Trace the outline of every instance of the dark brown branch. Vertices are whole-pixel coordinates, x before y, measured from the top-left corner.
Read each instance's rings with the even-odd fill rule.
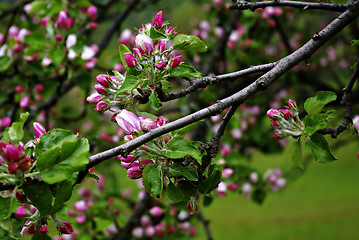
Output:
[[[192,82],[192,85],[185,89],[180,90],[178,91],[165,94],[162,95],[160,99],[163,102],[170,101],[179,98],[183,97],[201,88],[204,88],[212,84],[216,84],[224,80],[234,80],[239,78],[253,73],[264,72],[265,72],[271,69],[275,66],[277,62],[266,64],[251,67],[246,69],[231,73],[210,77],[205,77],[197,79]]]
[[[359,57],[358,59],[355,70],[354,71],[351,78],[346,86],[343,90],[343,95],[342,99],[341,104],[345,106],[346,111],[345,109],[344,119],[342,123],[336,127],[332,128],[327,128],[319,130],[318,133],[325,135],[326,134],[331,134],[331,138],[336,138],[338,135],[344,131],[349,129],[351,124],[352,124],[352,100],[351,91],[353,87],[354,84],[359,77]]]
[[[207,236],[207,240],[212,240],[213,238],[211,234],[209,226],[210,222],[209,220],[205,219],[201,211],[198,211],[197,214],[198,217],[202,223],[205,230],[206,236]]]
[[[251,2],[244,2],[240,0],[238,0],[230,6],[231,9],[244,10],[248,9],[252,11],[253,11],[259,8],[265,8],[271,6],[283,6],[303,9],[304,10],[314,9],[323,10],[327,10],[339,12],[343,12],[347,10],[349,5],[345,4],[341,4],[323,3],[308,2],[294,1],[281,0],[275,1]]]

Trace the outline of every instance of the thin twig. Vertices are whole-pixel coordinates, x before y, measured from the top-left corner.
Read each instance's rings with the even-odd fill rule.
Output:
[[[259,8],[265,8],[271,6],[283,6],[303,9],[304,10],[314,9],[323,10],[328,10],[338,12],[343,12],[347,10],[348,8],[348,4],[340,4],[324,3],[306,2],[296,1],[278,0],[272,1],[254,2],[250,2],[238,0],[230,6],[231,9],[244,10],[249,9],[253,11]]]
[[[202,223],[204,227],[207,238],[207,240],[212,240],[213,238],[211,234],[209,226],[210,222],[209,220],[205,219],[201,211],[198,211],[197,214],[198,217]]]

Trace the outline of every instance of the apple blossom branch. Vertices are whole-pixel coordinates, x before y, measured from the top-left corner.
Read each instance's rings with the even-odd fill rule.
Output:
[[[345,109],[344,119],[342,123],[336,127],[332,128],[325,128],[318,131],[318,133],[325,135],[326,134],[331,134],[331,138],[335,138],[341,133],[345,130],[349,129],[352,122],[352,99],[351,92],[354,84],[359,77],[359,57],[358,60],[356,64],[356,67],[348,83],[344,89],[343,90],[343,95],[342,99],[341,104],[345,106],[346,111]]]
[[[359,2],[355,1],[353,7],[347,10],[335,19],[322,30],[318,34],[318,38],[312,39],[300,48],[277,62],[274,67],[251,84],[240,91],[230,96],[219,101],[215,104],[191,114],[152,130],[147,133],[124,144],[97,154],[90,157],[90,161],[88,165],[88,169],[108,159],[118,155],[127,155],[133,150],[145,143],[171,131],[178,129],[205,118],[218,114],[226,108],[235,104],[241,104],[251,96],[260,91],[266,90],[273,82],[293,67],[303,61],[309,59],[312,55],[317,50],[336,34],[357,18],[359,14]],[[230,73],[228,76],[234,77]]]
[[[346,11],[351,4],[344,4],[322,3],[308,2],[294,1],[280,0],[274,1],[252,2],[251,2],[236,0],[230,7],[231,9],[244,10],[249,9],[253,11],[259,8],[263,8],[271,6],[284,6],[303,9],[303,10],[314,9],[323,10],[327,10],[339,12],[343,12]]]

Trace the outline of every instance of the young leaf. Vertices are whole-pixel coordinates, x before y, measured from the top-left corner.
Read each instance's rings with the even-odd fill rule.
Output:
[[[35,53],[43,51],[46,46],[46,39],[44,33],[40,31],[34,31],[24,37],[25,41],[29,46],[29,48],[25,51],[25,55],[29,56],[35,54]]]
[[[7,219],[11,214],[11,213],[15,212],[19,205],[18,204],[16,199],[11,200],[11,197],[5,198],[4,199],[1,195],[0,197],[0,219]],[[11,202],[12,200],[12,204]]]
[[[156,199],[160,199],[162,198],[163,186],[163,172],[160,165],[157,165],[153,163],[151,163],[147,165],[143,171],[142,176],[142,181],[146,191],[153,197]]]
[[[162,103],[160,99],[158,97],[157,92],[153,91],[150,96],[149,98],[150,104],[153,109],[157,111],[158,110],[162,107]]]
[[[38,182],[40,183],[34,183],[24,184],[22,188],[27,198],[29,198],[32,204],[33,205],[39,210],[41,215],[43,216],[47,216],[49,214],[52,207],[52,201],[53,199],[52,194],[48,185],[49,184],[47,184],[43,182]]]
[[[119,52],[122,64],[128,69],[129,69],[129,68],[126,63],[125,58],[123,54],[128,52],[132,54],[132,52],[128,49],[126,45],[122,44],[119,47]]]
[[[217,168],[219,167],[215,167],[213,170],[212,174],[206,179],[208,180],[204,180],[200,182],[198,188],[199,192],[205,194],[209,194],[212,190],[216,188],[217,186],[221,181],[221,171]]]
[[[304,107],[307,113],[311,114],[315,114],[320,113],[324,106],[329,103],[335,100],[336,100],[337,97],[335,93],[334,92],[326,91],[319,91],[315,97],[308,98],[305,102]]]
[[[38,14],[38,13],[46,10],[48,5],[46,2],[39,0],[37,1],[33,1],[31,4],[31,6],[28,11],[29,14]]]
[[[37,163],[36,167],[40,172],[41,177],[46,183],[51,184],[57,183],[68,179],[72,177],[74,173],[84,170],[89,160],[89,144],[87,139],[77,139],[72,142],[64,142],[59,146],[51,149],[45,152],[38,156]]]
[[[35,150],[35,154],[38,156],[43,153],[54,148],[60,147],[64,142],[72,142],[76,140],[77,136],[78,135],[75,135],[70,131],[62,129],[54,129],[52,130],[47,132],[40,137],[40,141],[37,144]]]
[[[64,207],[64,203],[68,201],[70,198],[72,194],[73,186],[73,182],[71,181],[63,181],[65,182],[61,182],[56,185],[56,197],[52,208],[50,213],[51,215],[54,214],[60,210]]]
[[[328,123],[328,116],[325,114],[309,114],[304,117],[303,122],[305,126],[304,131],[303,129],[303,134],[307,134],[310,136],[316,132],[317,130],[322,129],[326,127]]]
[[[8,142],[10,141],[14,144],[16,144],[21,141],[24,135],[23,126],[26,120],[29,115],[29,113],[21,113],[20,116],[20,120],[17,122],[12,123],[12,125],[6,129],[3,136],[1,140],[4,141]]]
[[[167,36],[162,33],[154,28],[151,28],[150,31],[150,38],[155,41],[155,40],[162,39],[167,39]]]
[[[60,64],[64,59],[66,54],[65,53],[65,47],[61,44],[56,44],[55,46],[51,47],[49,51],[49,55],[52,60],[53,63],[57,68]]]
[[[301,140],[299,137],[298,139],[294,139],[296,140],[292,143],[292,160],[295,165],[302,166],[302,151]]]
[[[117,95],[123,92],[130,91],[136,88],[139,78],[137,76],[127,73],[126,76],[125,80],[118,91],[117,90]]]
[[[179,187],[174,185],[173,183],[169,182],[169,184],[167,186],[166,191],[168,198],[172,201],[176,203],[183,201],[186,201],[187,199],[186,197]]]
[[[12,63],[12,61],[8,56],[4,55],[5,56],[1,56],[0,59],[0,72],[6,71],[11,65]]]
[[[309,141],[305,145],[310,148],[312,152],[315,159],[320,163],[328,163],[332,161],[337,160],[332,154],[331,150],[328,143],[323,135],[316,133],[311,136]]]
[[[168,147],[166,151],[163,151],[163,155],[168,158],[177,159],[187,156],[190,156],[197,160],[197,162],[201,164],[202,160],[201,152],[186,139],[182,138],[174,138],[169,142]]]
[[[171,177],[184,177],[190,181],[198,181],[198,175],[196,167],[192,165],[187,165],[189,166],[185,167],[180,163],[177,162],[173,163],[171,168],[168,173],[168,176]]]
[[[199,78],[203,75],[202,74],[192,67],[187,65],[181,64],[175,68],[172,68],[169,72],[169,76],[172,77],[190,77]]]
[[[204,52],[207,51],[207,47],[206,45],[201,39],[194,35],[178,34],[172,39],[173,45],[173,49],[182,50],[195,50],[200,52]]]

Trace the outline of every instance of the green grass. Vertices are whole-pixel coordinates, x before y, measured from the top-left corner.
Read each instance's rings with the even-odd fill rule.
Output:
[[[243,196],[231,192],[225,197],[216,199],[210,207],[202,209],[204,216],[211,221],[210,226],[214,239],[264,239],[268,240],[311,239],[315,240],[346,239],[358,239],[359,229],[359,161],[356,157],[358,150],[358,141],[334,152],[335,156],[340,160],[324,165],[312,162],[306,172],[297,180],[280,193],[274,193],[269,195],[262,206],[256,204],[243,198]],[[291,166],[290,153],[287,151],[280,155],[264,156],[258,156],[253,164],[264,169],[269,166],[273,167],[280,166],[288,170]],[[207,239],[201,226],[196,239]]]

